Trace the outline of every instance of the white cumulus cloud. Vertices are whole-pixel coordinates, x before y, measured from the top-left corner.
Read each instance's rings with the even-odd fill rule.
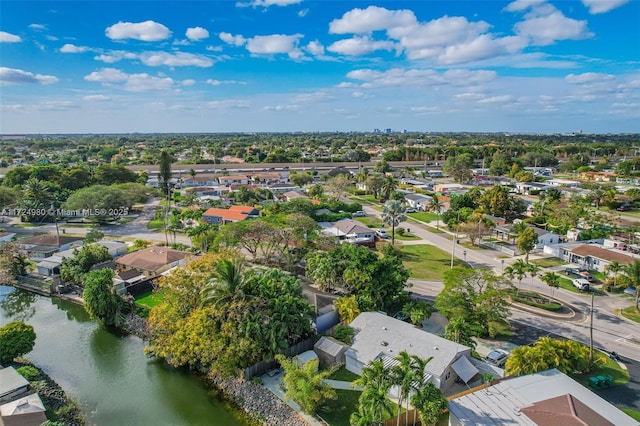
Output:
[[[238,7],[262,7],[267,8],[271,6],[287,6],[301,3],[302,0],[255,0],[247,2],[237,2],[236,5]]]
[[[326,52],[325,51],[324,46],[317,40],[315,40],[310,42],[306,45],[305,50],[315,56],[322,55]]]
[[[25,84],[31,83],[42,84],[52,84],[57,82],[59,80],[55,76],[36,74],[23,70],[4,67],[0,67],[0,85]]]
[[[329,32],[336,34],[360,34],[402,26],[408,26],[416,24],[417,20],[414,14],[411,10],[400,10],[394,11],[375,6],[370,6],[365,9],[353,9],[345,13],[341,18],[333,20],[329,25]]]
[[[47,29],[47,26],[44,24],[33,23],[27,26],[29,27],[29,28],[36,31],[43,31]]]
[[[192,86],[196,84],[196,81],[193,79],[186,79],[182,81],[181,84],[186,87]]]
[[[83,97],[82,99],[86,101],[107,101],[111,100],[111,98],[105,95],[97,94],[99,95],[88,95]]]
[[[119,61],[123,59],[137,59],[138,55],[132,52],[117,50],[119,51],[111,51],[105,54],[101,54],[94,57],[94,59],[102,62],[109,63],[114,63]]]
[[[355,56],[368,54],[378,50],[392,50],[394,47],[394,43],[390,41],[376,41],[367,36],[357,36],[352,38],[340,40],[327,47],[328,51],[345,55],[353,55]]]
[[[146,65],[151,66],[158,66],[162,65],[169,66],[194,66],[204,68],[210,67],[214,64],[213,60],[206,56],[182,52],[178,52],[174,54],[161,51],[155,52],[144,52],[139,55],[140,60]]]
[[[21,37],[18,36],[4,31],[0,31],[0,43],[13,43],[22,42]]]
[[[579,74],[570,74],[565,77],[565,81],[571,84],[588,84],[606,81],[612,80],[616,77],[610,74],[606,74],[590,72]]]
[[[175,88],[176,82],[172,79],[168,77],[162,77],[152,76],[146,73],[132,74],[128,74],[114,68],[104,68],[99,71],[92,72],[83,78],[88,81],[98,82],[108,86],[114,86],[126,91],[137,92],[144,92],[165,91],[170,90]]]
[[[246,49],[253,54],[288,54],[290,57],[295,58],[299,57],[301,53],[298,47],[299,40],[304,36],[301,34],[288,35],[278,34],[262,36],[257,36],[247,39]]]
[[[166,26],[151,20],[147,20],[147,21],[136,23],[121,21],[107,28],[105,31],[106,36],[113,40],[134,39],[144,41],[158,41],[167,39],[171,36],[171,32]]]
[[[245,44],[246,43],[246,39],[241,35],[237,35],[235,36],[230,33],[226,32],[222,32],[219,34],[219,38],[224,42],[231,45],[236,46],[241,46]]]
[[[589,9],[589,13],[594,15],[608,12],[621,6],[629,2],[629,0],[582,0],[582,3]]]
[[[187,29],[185,34],[188,39],[193,41],[197,41],[205,39],[209,37],[209,33],[205,28],[199,27],[192,27],[194,28],[189,28]]]
[[[85,52],[89,50],[89,48],[85,46],[77,46],[72,44],[66,43],[68,44],[64,44],[60,49],[60,52],[65,53],[81,53]]]

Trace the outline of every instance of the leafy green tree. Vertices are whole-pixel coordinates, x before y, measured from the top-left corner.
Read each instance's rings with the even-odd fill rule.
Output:
[[[553,289],[558,288],[559,286],[559,282],[560,276],[556,274],[553,272],[547,272],[541,276],[540,279]]]
[[[0,209],[12,205],[17,201],[18,197],[18,191],[8,188],[4,186],[0,186]]]
[[[471,177],[471,170],[474,164],[472,154],[465,153],[454,156],[449,156],[446,160],[443,168],[444,172],[452,176],[455,181],[463,183],[468,181]]]
[[[31,177],[32,173],[32,168],[29,166],[19,166],[8,169],[2,181],[2,185],[6,187],[12,188],[21,186]]]
[[[504,271],[505,275],[512,279],[517,277],[518,281],[518,285],[517,289],[519,290],[521,286],[521,282],[527,275],[529,271],[528,264],[521,259],[519,259],[511,265],[505,268]]]
[[[246,298],[246,282],[243,269],[244,269],[243,262],[238,258],[225,258],[219,260],[214,266],[214,275],[211,279],[206,287],[202,290],[201,304],[205,305],[209,304],[218,309],[224,305],[229,305],[236,300]]]
[[[512,162],[513,162],[509,155],[505,152],[500,151],[496,151],[492,156],[489,168],[489,174],[493,176],[501,176],[506,174],[510,169]]]
[[[64,207],[70,210],[85,210],[89,216],[85,217],[91,221],[103,222],[109,218],[111,213],[127,206],[123,203],[125,199],[123,191],[116,188],[102,185],[94,185],[92,186],[80,189],[73,193],[67,200]]]
[[[462,317],[452,318],[447,324],[443,336],[446,339],[475,349],[477,343],[472,337],[484,335],[483,329],[477,325],[468,321],[468,320]]]
[[[341,324],[337,324],[333,330],[332,337],[341,342],[348,345],[352,345],[352,340],[355,333],[353,329],[347,325]]]
[[[532,227],[528,227],[522,231],[518,233],[516,240],[516,244],[519,250],[525,253],[525,263],[528,263],[529,258],[529,254],[535,247],[538,242],[538,237],[533,228]]]
[[[374,172],[380,173],[384,174],[391,171],[391,166],[385,159],[381,159],[375,164],[374,168]]]
[[[85,236],[83,243],[85,245],[95,243],[99,241],[104,237],[104,233],[101,232],[95,229],[91,229]]]
[[[588,347],[576,341],[561,339],[553,339],[549,337],[542,337],[536,341],[533,346],[521,346],[513,350],[505,365],[505,370],[508,375],[514,375],[518,376],[530,374],[554,368],[566,374],[583,373],[589,371],[592,367],[589,360],[589,355],[590,351]],[[600,365],[604,363],[605,359],[595,359],[595,365]]]
[[[354,294],[350,296],[344,296],[339,298],[334,301],[334,306],[338,313],[342,322],[348,324],[352,322],[361,312],[358,306],[357,298]]]
[[[13,284],[15,280],[20,276],[23,276],[27,274],[27,267],[29,263],[28,258],[23,254],[15,243],[11,242],[0,245],[0,284],[9,285]]]
[[[113,184],[117,184],[131,182],[137,182],[138,177],[135,172],[128,169],[122,165],[115,165],[103,163],[94,168],[93,177],[95,184],[108,186]]]
[[[289,180],[294,184],[299,187],[302,187],[312,182],[314,177],[310,174],[305,172],[306,173],[291,173]]]
[[[384,177],[383,187],[382,189],[384,198],[386,199],[390,199],[392,195],[396,190],[398,186],[398,184],[395,178],[391,175],[388,175]]]
[[[333,201],[338,201],[345,195],[347,190],[351,184],[351,180],[344,175],[339,175],[329,179],[325,186],[325,191],[330,194]]]
[[[371,175],[366,178],[366,182],[368,189],[376,199],[380,196],[384,186],[384,180],[381,176],[376,174],[377,175]]]
[[[448,318],[450,322],[456,319],[464,320],[471,325],[475,335],[485,335],[489,334],[489,323],[499,321],[504,321],[509,314],[508,307],[508,286],[502,278],[497,276],[490,270],[461,268],[454,268],[445,272],[444,277],[444,290],[435,298],[435,306],[441,314]],[[481,330],[479,334],[475,333],[475,330]]]
[[[392,245],[395,245],[395,229],[399,224],[407,219],[406,212],[406,208],[401,201],[395,200],[389,200],[383,205],[382,214],[382,218],[383,222],[392,225]]]
[[[12,322],[0,327],[0,363],[5,364],[9,363],[15,358],[24,355],[32,350],[36,339],[36,335],[32,326],[21,322]]]
[[[64,258],[60,268],[61,278],[63,282],[69,282],[78,285],[82,285],[85,274],[89,272],[91,268],[95,265],[112,259],[106,247],[99,244],[94,243],[84,245],[79,249],[74,249],[72,257]]]
[[[412,395],[411,399],[411,403],[419,414],[422,425],[433,425],[437,424],[440,415],[445,412],[448,406],[448,400],[443,396],[441,391],[433,383],[429,382],[422,388]]]
[[[617,286],[617,280],[619,272],[623,270],[622,266],[619,262],[615,261],[611,261],[609,265],[607,265],[606,270],[607,274],[613,274],[613,287],[616,288]]]
[[[338,368],[338,364],[322,371],[317,371],[318,367],[318,360],[311,360],[302,365],[300,361],[296,356],[292,361],[281,355],[277,355],[276,359],[284,369],[283,383],[285,390],[285,396],[286,400],[293,400],[300,406],[305,413],[313,415],[317,412],[318,408],[328,401],[337,399],[337,394],[331,385],[325,382],[325,379],[332,375]]]
[[[526,205],[523,200],[511,194],[508,187],[504,186],[495,186],[486,191],[479,197],[477,202],[484,212],[492,215],[505,218],[511,220],[518,217],[526,210]]]
[[[421,327],[423,321],[431,317],[433,310],[433,305],[422,300],[417,300],[413,299],[403,305],[402,312],[408,316],[412,324],[416,325]]]
[[[91,271],[85,275],[85,286],[83,294],[83,298],[85,302],[85,307],[91,318],[96,319],[109,326],[116,325],[121,321],[120,316],[123,301],[115,292],[113,283],[114,271],[105,267],[104,269]]]

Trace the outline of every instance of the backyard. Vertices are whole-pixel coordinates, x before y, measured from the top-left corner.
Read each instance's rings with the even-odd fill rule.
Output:
[[[137,306],[144,308],[150,309],[159,304],[164,300],[162,293],[158,292],[154,292],[153,290],[148,290],[135,296],[135,302]]]
[[[602,352],[598,351],[594,351],[594,359],[601,358],[605,359],[605,364],[595,368],[590,373],[571,375],[571,377],[589,389],[589,377],[604,375],[609,375],[614,378],[612,384],[609,386],[616,386],[626,384],[630,379],[629,373],[626,369],[622,369],[618,363]]]

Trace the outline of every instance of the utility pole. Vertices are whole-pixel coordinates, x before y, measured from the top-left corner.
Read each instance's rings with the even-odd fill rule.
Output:
[[[594,294],[592,291],[591,296],[590,318],[590,345],[589,362],[589,366],[590,370],[593,365],[593,353],[594,349],[593,342],[593,322],[594,300]]]

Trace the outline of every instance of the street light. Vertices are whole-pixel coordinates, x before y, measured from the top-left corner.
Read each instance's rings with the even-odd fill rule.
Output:
[[[463,252],[464,259],[465,265],[466,263],[466,258],[467,252],[465,249]]]

